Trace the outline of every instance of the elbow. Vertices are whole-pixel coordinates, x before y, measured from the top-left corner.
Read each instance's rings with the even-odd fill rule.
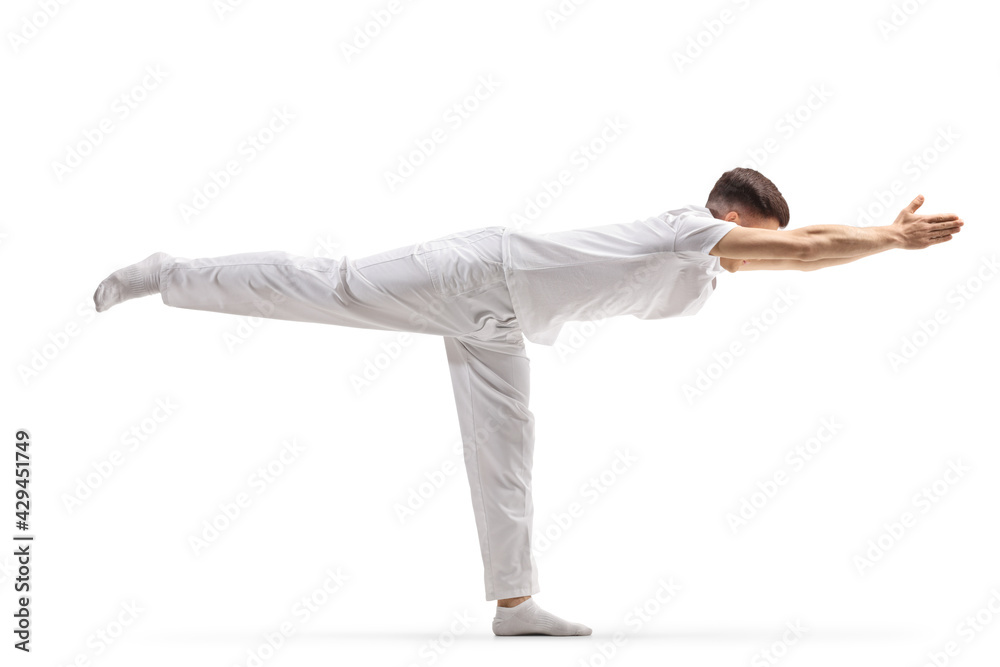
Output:
[[[808,233],[807,228],[789,231],[780,238],[780,244],[776,244],[774,249],[781,253],[781,257],[774,257],[778,259],[805,261],[811,261],[818,258],[819,248],[815,238]]]
[[[793,259],[808,262],[816,260],[821,258],[819,249],[816,244],[810,238],[801,238],[795,243],[792,249],[794,255]]]

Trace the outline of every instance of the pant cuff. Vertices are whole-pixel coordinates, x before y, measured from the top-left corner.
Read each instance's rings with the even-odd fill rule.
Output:
[[[528,587],[524,588],[498,592],[492,595],[487,594],[486,600],[489,601],[534,595],[539,592],[539,588],[537,587]]]
[[[161,266],[161,271],[159,279],[160,285],[160,294],[162,303],[169,306],[173,304],[169,304],[168,296],[171,280],[175,271],[171,270],[167,270]]]

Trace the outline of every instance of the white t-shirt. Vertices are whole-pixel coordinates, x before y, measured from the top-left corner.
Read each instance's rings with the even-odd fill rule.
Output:
[[[642,320],[691,315],[699,310],[715,288],[715,276],[723,270],[719,258],[708,254],[720,239],[738,224],[714,218],[706,207],[692,205],[668,211],[646,220],[541,234],[505,228],[502,240],[504,269],[513,307],[523,333],[530,342],[553,346],[563,324],[570,321],[589,321],[630,314]]]

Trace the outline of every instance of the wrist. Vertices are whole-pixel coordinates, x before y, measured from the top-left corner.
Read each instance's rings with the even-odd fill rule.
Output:
[[[905,240],[903,234],[896,225],[886,225],[875,228],[880,235],[880,239],[885,245],[887,249],[892,248],[901,248],[905,246]]]

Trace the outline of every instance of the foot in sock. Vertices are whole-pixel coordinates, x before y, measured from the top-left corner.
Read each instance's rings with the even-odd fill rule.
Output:
[[[566,621],[542,609],[533,599],[529,599],[513,607],[497,607],[492,626],[494,634],[498,636],[533,635],[566,636],[591,635],[592,629],[582,624]]]
[[[110,274],[96,289],[93,298],[97,312],[102,312],[117,304],[130,299],[159,293],[160,289],[159,284],[161,264],[170,256],[162,252],[156,252],[143,260]]]

